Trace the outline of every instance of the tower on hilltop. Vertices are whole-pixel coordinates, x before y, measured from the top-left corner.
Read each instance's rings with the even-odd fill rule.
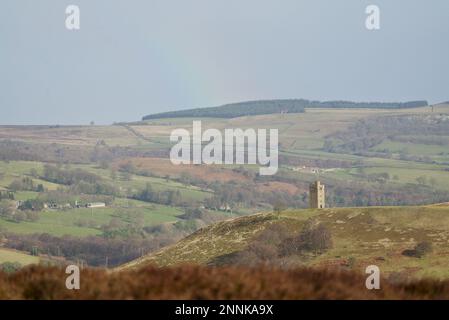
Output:
[[[310,191],[309,198],[309,204],[310,208],[316,208],[320,209],[325,208],[325,186],[320,181],[316,181],[316,182],[310,184],[309,191]]]

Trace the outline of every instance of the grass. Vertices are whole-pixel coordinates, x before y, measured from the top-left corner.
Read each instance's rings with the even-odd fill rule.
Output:
[[[111,146],[128,146],[137,145],[140,141],[140,139],[121,126],[60,126],[56,127],[40,126],[18,126],[12,127],[2,126],[0,129],[0,134],[15,140],[20,140],[32,143],[52,143],[70,145],[95,146],[99,140],[103,140],[107,144]]]
[[[180,209],[173,207],[148,203],[124,198],[116,198],[111,207],[92,209],[83,208],[67,210],[46,210],[40,213],[37,222],[14,222],[0,218],[0,227],[9,232],[21,234],[46,233],[57,236],[68,235],[82,237],[101,234],[101,226],[107,224],[113,219],[117,219],[125,223],[129,223],[131,218],[141,216],[144,226],[150,226],[163,223],[174,222],[178,220],[177,216],[183,213]],[[121,188],[130,188],[136,191],[145,187],[147,183],[151,184],[154,190],[161,191],[171,190],[175,191],[179,190],[183,198],[198,201],[210,196],[210,192],[205,192],[196,187],[184,185],[175,181],[158,178],[133,175],[131,181],[114,181],[110,178],[108,170],[101,169],[93,165],[70,165],[69,169],[80,168],[99,175],[104,179],[113,184],[119,184]],[[10,162],[0,162],[0,187],[6,188],[14,179],[18,179],[28,175],[33,168],[37,170],[38,174],[42,172],[44,164],[40,162],[12,161]],[[35,199],[39,194],[31,191],[20,191],[15,193],[15,200]],[[54,190],[62,186],[33,178],[34,184],[43,183],[46,189]]]
[[[168,179],[163,178],[142,176],[133,174],[130,180],[124,180],[119,178],[120,174],[117,172],[117,179],[113,180],[110,176],[110,169],[102,169],[94,165],[77,165],[72,168],[80,168],[100,176],[105,180],[113,184],[118,184],[123,188],[133,189],[135,191],[142,189],[149,183],[155,191],[179,191],[183,199],[189,200],[200,201],[211,196],[210,192],[206,192],[196,187],[187,185]]]
[[[0,248],[0,264],[7,262],[12,262],[12,263],[16,262],[21,264],[23,266],[33,264],[38,264],[40,260],[39,257],[33,256],[28,254],[13,250],[9,249]]]
[[[42,211],[37,222],[22,222],[18,223],[5,220],[0,218],[0,226],[10,232],[22,234],[42,233],[46,233],[57,236],[69,235],[74,236],[81,237],[101,234],[101,226],[107,224],[113,219],[117,219],[125,223],[129,223],[134,218],[141,216],[143,221],[144,226],[150,226],[158,224],[177,221],[177,215],[182,213],[179,209],[167,206],[152,204],[141,203],[130,200],[128,204],[126,199],[116,200],[116,205],[121,204],[124,206],[100,208],[91,209],[87,208],[82,208],[56,211],[52,210]]]
[[[99,230],[85,227],[81,227],[66,225],[63,222],[63,218],[50,221],[44,217],[43,219],[36,222],[22,222],[18,223],[5,220],[0,218],[0,226],[9,232],[13,233],[22,234],[47,233],[56,236],[72,235],[73,236],[82,237],[92,235],[98,235],[102,232]]]
[[[35,185],[42,184],[46,189],[51,190],[56,190],[59,186],[59,185],[37,178],[31,177],[30,173],[32,169],[36,170],[39,175],[43,172],[44,163],[40,162],[30,161],[11,161],[7,162],[3,161],[0,161],[0,188],[7,189],[11,182],[15,180],[23,178],[25,176],[32,178],[35,184]]]
[[[386,140],[378,145],[372,148],[372,151],[382,151],[386,149],[393,153],[399,153],[405,150],[408,154],[421,156],[422,155],[432,156],[447,152],[448,148],[448,145],[437,145],[414,143],[409,143],[399,142],[388,140]]]
[[[298,261],[302,265],[313,267],[337,266],[345,264],[351,257],[356,261],[354,268],[362,269],[371,264],[378,265],[385,276],[395,272],[404,272],[415,278],[429,277],[449,279],[449,270],[446,265],[449,258],[449,207],[430,207],[381,207],[359,208],[336,208],[320,210],[287,210],[278,217],[268,213],[243,217],[219,223],[201,230],[173,245],[158,252],[127,264],[120,269],[133,268],[152,263],[162,266],[170,266],[185,263],[194,263],[208,265],[231,253],[242,250],[260,232],[271,223],[285,223],[299,233],[306,219],[315,219],[330,228],[335,246],[324,254],[312,257],[306,261]],[[413,248],[419,241],[430,241],[433,245],[434,251],[423,258],[406,257],[401,254],[403,250]]]
[[[4,161],[0,161],[0,172],[10,174],[15,173],[13,174],[22,175],[29,174],[29,173],[31,169],[35,169],[39,172],[41,172],[43,168],[44,164],[42,162],[26,161],[10,161],[6,162]]]
[[[449,191],[449,171],[429,170],[416,169],[404,167],[405,168],[375,167],[373,168],[366,168],[365,171],[368,174],[379,173],[383,173],[385,172],[389,174],[392,179],[395,175],[398,179],[398,183],[406,183],[417,184],[417,178],[422,177],[427,177],[427,184],[430,185],[431,178],[434,183],[433,187],[437,187],[438,189],[443,190]]]
[[[23,201],[31,199],[35,199],[37,198],[39,194],[38,192],[28,191],[19,191],[14,194],[15,201],[16,200],[20,201],[19,200]]]

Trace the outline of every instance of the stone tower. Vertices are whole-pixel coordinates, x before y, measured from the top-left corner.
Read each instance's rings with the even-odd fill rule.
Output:
[[[309,190],[310,190],[309,198],[309,202],[310,208],[316,208],[320,209],[325,208],[325,186],[320,181],[316,181],[316,182],[310,184]]]

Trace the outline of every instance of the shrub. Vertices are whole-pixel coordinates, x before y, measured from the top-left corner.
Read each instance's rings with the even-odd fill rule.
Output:
[[[12,273],[17,271],[21,269],[22,267],[22,265],[20,263],[16,262],[5,262],[1,264],[0,265],[0,271],[2,271],[6,273]]]
[[[8,200],[0,200],[0,216],[7,219],[11,219],[13,217],[14,213],[14,205],[12,201]]]
[[[333,247],[333,243],[331,234],[328,228],[321,224],[315,225],[315,227],[311,221],[306,224],[306,225],[302,231],[298,236],[287,238],[280,244],[279,249],[280,255],[284,257],[296,254],[300,254],[309,251],[316,253],[321,253]]]
[[[273,206],[273,211],[278,215],[280,215],[282,211],[284,211],[285,210],[287,206],[283,202],[278,200],[278,202],[277,200]]]
[[[417,244],[414,250],[415,250],[418,256],[418,257],[422,257],[427,254],[432,252],[432,244],[429,242],[425,241]]]
[[[42,200],[38,199],[28,199],[21,204],[19,208],[21,210],[28,210],[39,211],[43,210],[44,206],[44,202]]]
[[[422,258],[423,257],[427,254],[431,252],[432,252],[432,245],[430,242],[424,241],[417,244],[414,249],[409,249],[402,251],[402,255],[410,257]]]
[[[418,257],[417,254],[416,250],[412,249],[407,249],[403,251],[402,250],[402,255],[409,257]]]
[[[37,189],[32,179],[28,177],[24,177],[24,178],[16,180],[15,180],[9,184],[8,189],[15,192],[20,190],[25,191],[36,191]]]

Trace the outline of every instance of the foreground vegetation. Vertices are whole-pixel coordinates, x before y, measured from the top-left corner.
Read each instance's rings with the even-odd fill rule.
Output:
[[[111,273],[96,269],[84,269],[81,273],[80,290],[67,290],[65,286],[66,275],[64,269],[39,267],[26,268],[13,274],[0,273],[0,299],[201,299],[217,299],[222,300],[243,299],[247,300],[310,299],[449,299],[449,281],[424,280],[405,283],[398,283],[382,278],[380,290],[367,290],[365,286],[366,275],[358,272],[338,271],[304,268],[290,270],[262,267],[255,268],[239,267],[222,267],[216,268],[197,266],[183,266],[174,268],[162,268],[146,267],[140,270]]]

